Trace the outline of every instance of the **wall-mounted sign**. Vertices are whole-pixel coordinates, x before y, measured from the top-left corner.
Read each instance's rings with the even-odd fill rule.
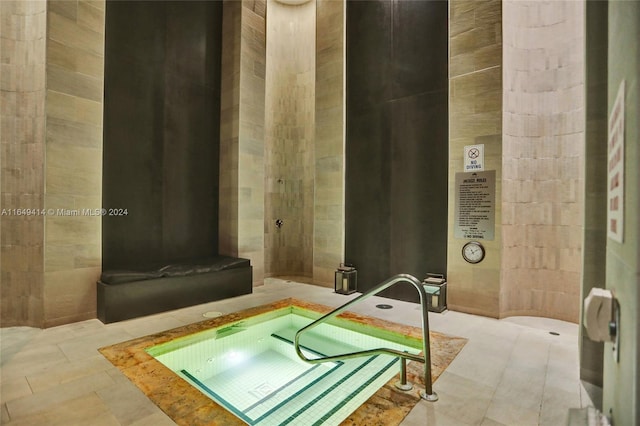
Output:
[[[469,145],[464,147],[464,172],[484,171],[484,144],[477,145]]]
[[[464,239],[476,239],[493,240],[495,227],[495,191],[496,185],[495,178],[496,174],[495,170],[481,172],[465,173],[456,173],[455,180],[455,212],[454,237]]]
[[[608,237],[615,241],[623,243],[624,218],[624,122],[625,80],[620,83],[619,89],[610,114],[608,124],[608,185],[607,189],[608,199],[607,219]]]

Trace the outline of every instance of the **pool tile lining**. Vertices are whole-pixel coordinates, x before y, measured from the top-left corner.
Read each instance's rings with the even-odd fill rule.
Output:
[[[180,425],[208,424],[214,426],[227,426],[244,424],[241,420],[203,394],[151,356],[145,350],[153,346],[189,336],[195,333],[232,324],[259,314],[287,308],[293,309],[298,308],[324,314],[332,310],[331,307],[291,298],[287,298],[276,302],[254,307],[233,313],[101,348],[98,350],[174,421]],[[394,378],[346,419],[341,425],[365,425],[383,415],[387,426],[398,425],[420,399],[418,386],[422,383],[423,364],[411,362],[407,365],[408,379],[419,385],[409,392],[400,392],[393,387]],[[467,339],[431,331],[432,375],[434,382],[466,343]],[[337,318],[355,323],[357,327],[364,326],[377,328],[385,334],[390,333],[412,339],[420,339],[423,331],[418,328],[399,324],[351,312],[345,312]],[[392,391],[393,396],[387,396]]]

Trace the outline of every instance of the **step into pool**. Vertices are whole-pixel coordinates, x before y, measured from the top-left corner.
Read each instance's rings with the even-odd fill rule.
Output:
[[[222,327],[201,332],[148,348],[147,352],[210,398],[249,425],[338,425],[399,371],[398,357],[382,354],[317,364],[310,364],[300,359],[295,352],[293,344],[295,333],[318,317],[317,313],[300,308],[287,308],[248,318]],[[396,337],[379,329],[350,326],[348,321],[337,320],[330,324],[322,324],[303,336],[300,342],[306,357],[312,358],[383,347],[418,354],[421,348],[421,341]]]

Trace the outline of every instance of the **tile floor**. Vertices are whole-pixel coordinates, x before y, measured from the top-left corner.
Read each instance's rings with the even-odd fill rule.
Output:
[[[97,348],[202,320],[206,311],[231,312],[289,297],[294,297],[335,307],[356,296],[338,295],[330,289],[280,279],[268,279],[265,285],[254,290],[253,294],[132,320],[106,325],[95,319],[43,330],[24,327],[3,328],[0,333],[1,363],[0,378],[1,425],[23,425],[110,425],[161,426],[175,424],[116,369],[97,352]],[[404,420],[403,426],[444,425],[566,425],[569,409],[593,405],[578,378],[578,328],[576,324],[542,318],[518,317],[499,320],[449,311],[442,314],[429,313],[431,330],[469,338],[467,345],[433,386],[440,398],[436,403],[420,402]],[[420,326],[420,308],[415,304],[373,297],[352,308],[357,312],[413,326]],[[394,309],[382,310],[374,307],[379,303],[392,304]],[[551,336],[550,330],[560,334]]]

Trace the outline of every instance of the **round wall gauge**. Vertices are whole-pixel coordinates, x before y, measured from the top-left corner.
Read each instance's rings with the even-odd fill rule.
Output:
[[[472,241],[465,244],[462,249],[462,255],[465,261],[470,262],[468,263],[476,264],[480,262],[484,259],[485,253],[485,249],[480,243],[475,241]]]

